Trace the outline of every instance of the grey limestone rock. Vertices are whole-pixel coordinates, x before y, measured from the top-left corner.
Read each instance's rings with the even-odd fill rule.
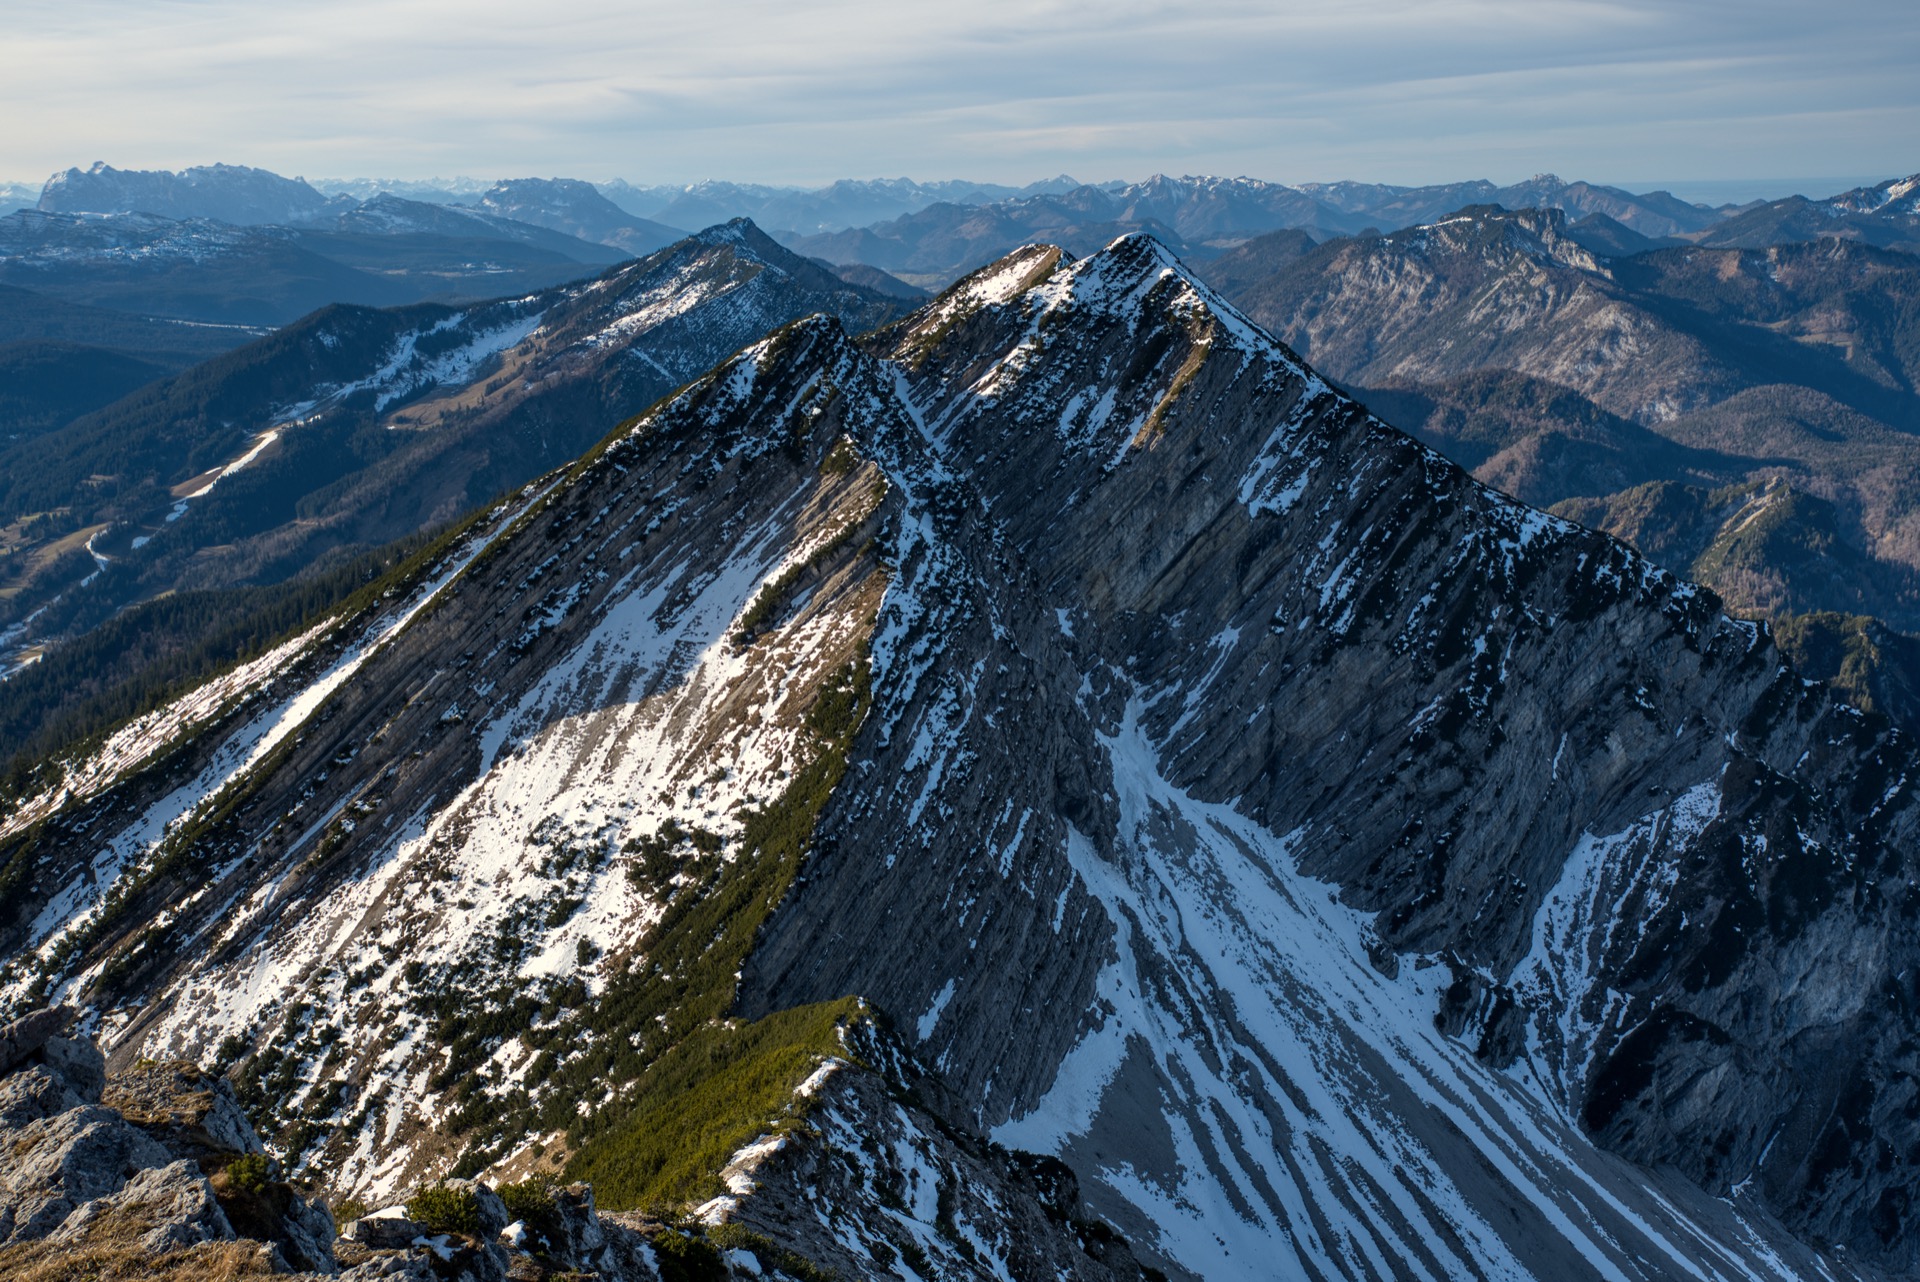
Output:
[[[622,1220],[639,1220],[637,1216],[616,1214],[596,1217],[605,1241],[591,1266],[608,1279],[620,1282],[659,1282],[661,1275],[657,1257],[644,1232],[631,1223]]]
[[[349,1223],[342,1230],[340,1235],[343,1240],[376,1250],[401,1249],[410,1246],[415,1239],[426,1233],[426,1226],[408,1218],[396,1207],[386,1211],[371,1213]]]
[[[281,1214],[276,1242],[293,1266],[324,1272],[333,1272],[336,1265],[333,1247],[337,1231],[331,1213],[322,1199],[305,1197],[290,1192],[287,1209]]]
[[[7,1136],[8,1144],[0,1150],[0,1243],[37,1239],[54,1230],[78,1205],[119,1191],[135,1173],[168,1164],[169,1156],[158,1144],[110,1110],[96,1106],[83,1106],[32,1122]]]
[[[508,1282],[509,1259],[505,1251],[492,1243],[480,1244],[447,1235],[434,1235],[424,1239],[419,1247],[434,1275],[443,1282]]]
[[[47,1239],[62,1244],[82,1244],[111,1217],[125,1218],[144,1228],[139,1240],[142,1247],[155,1255],[206,1241],[229,1240],[236,1236],[208,1181],[193,1161],[179,1160],[136,1174],[115,1192],[92,1200],[76,1208]]]
[[[337,1275],[343,1282],[372,1282],[376,1279],[391,1279],[395,1282],[442,1282],[424,1251],[395,1251],[376,1254],[355,1264]]]
[[[975,1279],[1043,1277],[1063,1282],[1111,1282],[1148,1276],[1123,1238],[1092,1226],[1071,1171],[1059,1162],[989,1148],[902,1099],[880,1074],[842,1061],[814,1080],[808,1126],[747,1147],[724,1172],[730,1192],[701,1208],[709,1222],[738,1224],[779,1246],[752,1266],[782,1268],[783,1249],[844,1277],[876,1277],[894,1273],[906,1258],[917,1275]]]
[[[104,1092],[103,1101],[154,1138],[173,1155],[197,1160],[224,1155],[263,1152],[259,1139],[225,1079],[207,1073],[189,1062],[171,1062],[138,1067],[111,1075]]]
[[[105,1057],[91,1039],[54,1036],[48,1039],[40,1049],[40,1056],[49,1068],[61,1077],[84,1103],[101,1103],[106,1080]]]
[[[30,1065],[0,1079],[0,1133],[12,1131],[34,1121],[43,1119],[83,1106],[88,1102],[75,1093],[67,1081],[44,1065]]]
[[[62,1032],[73,1020],[77,1013],[71,1006],[35,1009],[0,1027],[0,1073],[5,1073],[24,1061],[42,1047],[48,1039]]]

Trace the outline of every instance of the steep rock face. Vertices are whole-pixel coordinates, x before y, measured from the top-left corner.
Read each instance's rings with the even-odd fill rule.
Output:
[[[1033,246],[974,276],[860,350],[830,318],[808,319],[755,344],[579,461],[487,515],[368,605],[125,731],[2,830],[36,887],[5,995],[83,995],[120,1060],[156,1052],[232,1062],[284,1155],[381,1194],[450,1168],[579,1159],[646,1190],[660,1163],[631,1132],[711,1102],[653,1094],[681,1054],[745,1081],[733,1048],[859,993],[890,1018],[940,1088],[928,1116],[1067,1163],[1088,1206],[1153,1267],[1184,1276],[1817,1276],[1809,1241],[1906,1267],[1913,1095],[1910,751],[1784,668],[1762,632],[1606,537],[1525,509],[1374,419],[1203,287],[1151,238],[1127,237],[1081,263]],[[899,1154],[831,1177],[856,1208],[912,1163]],[[877,1096],[822,1129],[859,1166],[843,1135],[906,1127]],[[800,1217],[792,1181],[828,1178],[802,1163],[764,1201]],[[838,1237],[845,1259],[886,1272],[872,1248]]]
[[[1486,1261],[1497,1249],[1440,1225],[1565,1213],[1476,1183],[1448,1152],[1503,1147],[1467,1113],[1435,1132],[1388,1103],[1375,1112],[1339,1101],[1381,1098],[1374,1058],[1413,1060],[1439,1100],[1489,1089],[1413,1013],[1428,1003],[1486,1059],[1540,1082],[1531,1146],[1580,1145],[1551,1114],[1563,1108],[1628,1157],[1680,1167],[1720,1191],[1756,1172],[1775,1206],[1823,1239],[1906,1253],[1904,1230],[1877,1208],[1906,1196],[1897,1138],[1840,1120],[1836,1054],[1876,1087],[1858,1105],[1898,1133],[1908,1058],[1898,980],[1913,945],[1903,909],[1913,822],[1904,755],[1783,669],[1757,631],[1611,542],[1502,500],[1342,400],[1136,238],[1050,277],[1034,255],[984,273],[917,318],[891,349],[935,449],[979,486],[980,541],[1004,547],[1019,594],[992,657],[943,648],[918,683],[946,669],[956,694],[869,747],[892,804],[845,798],[829,815],[816,867],[757,955],[749,986],[773,1005],[850,987],[921,1023],[925,1053],[1008,1141],[1055,1146],[1106,1188],[1102,1212],[1177,1253],[1245,1232],[1287,1234],[1308,1267],[1350,1270],[1372,1249],[1424,1268],[1435,1250]],[[1022,753],[989,697],[965,697],[964,675],[1018,659],[1044,688],[1066,662],[1079,715],[1029,696],[1033,726],[1093,737],[1093,786],[996,788],[994,761]],[[1023,976],[1023,942],[1093,910],[1115,932],[1094,991],[1076,947]],[[1439,1165],[1471,1211],[1429,1218],[1392,1172]],[[1057,1021],[1037,1017],[1049,1007],[1088,1011],[1079,1044],[1037,1102]],[[923,965],[902,968],[897,923],[931,913],[952,926],[914,941]],[[1393,985],[1355,965],[1368,952],[1421,958]],[[931,756],[946,770],[913,824],[917,761]],[[1332,1211],[1384,1205],[1403,1207],[1380,1232]],[[1405,1155],[1374,1173],[1328,1158],[1361,1150]],[[1338,887],[1350,910],[1322,910],[1302,873]],[[1324,1180],[1312,1209],[1286,1208],[1285,1189]],[[1590,1241],[1553,1265],[1573,1270],[1610,1251]],[[1057,975],[1072,979],[1071,999],[1030,1003]],[[876,697],[884,710],[890,670],[876,661]],[[1870,1170],[1884,1141],[1893,1169]]]
[[[763,1139],[742,1152],[723,1172],[730,1191],[700,1209],[710,1224],[736,1226],[845,1277],[879,1277],[900,1274],[962,1278],[1043,1277],[1101,1282],[1148,1277],[1123,1240],[1086,1214],[1072,1172],[1061,1164],[990,1148],[940,1123],[935,1116],[898,1095],[883,1075],[833,1059],[801,1085],[812,1104],[805,1129]]]

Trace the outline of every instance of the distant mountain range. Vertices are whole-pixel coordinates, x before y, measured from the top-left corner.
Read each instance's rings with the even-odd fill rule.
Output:
[[[1156,176],[1140,183],[1092,185],[975,205],[939,203],[875,226],[785,238],[798,251],[832,261],[868,263],[923,284],[941,284],[1024,243],[1041,239],[1079,253],[1090,253],[1118,234],[1145,230],[1191,259],[1203,260],[1270,231],[1298,228],[1318,239],[1409,226],[1473,204],[1560,208],[1577,218],[1607,219],[1630,235],[1645,238],[1704,230],[1719,221],[1719,214],[1660,192],[1644,196],[1544,175],[1508,188],[1481,181],[1417,189],[1354,182],[1296,187],[1250,179]]]
[[[1700,243],[1721,246],[1753,248],[1782,243],[1832,238],[1851,239],[1882,247],[1920,252],[1920,174],[1852,190],[1819,202],[1796,196],[1749,207],[1708,230]]]
[[[756,258],[808,276],[816,300],[847,289],[873,307],[917,305],[927,289],[1024,244],[1046,241],[1083,256],[1130,232],[1150,232],[1233,300],[1390,418],[1527,501],[1553,505],[1688,566],[1740,608],[1783,618],[1823,611],[1920,630],[1920,523],[1901,494],[1917,413],[1910,313],[1920,182],[1895,179],[1814,202],[1797,196],[1729,211],[1542,174],[1517,185],[1284,184],[1207,176],[1084,185],[1064,176],[1020,189],[958,182],[846,181],[813,191],[724,183],[645,188],[553,178],[411,184],[424,201],[366,182],[350,191],[235,165],[145,173],[99,165],[54,176],[31,209],[0,219],[0,435],[10,450],[73,423],[72,465],[18,461],[11,520],[54,509],[106,513],[127,474],[80,441],[132,442],[125,415],[109,430],[79,422],[155,380],[335,303],[383,310],[433,302],[471,317],[475,300],[539,296],[681,241],[676,221],[752,212],[778,231],[752,234]],[[22,606],[93,570],[60,518],[7,538],[25,557],[9,571]],[[366,546],[405,522],[294,540],[273,554],[229,550],[251,569],[196,570],[207,584],[287,572],[297,547]],[[387,453],[361,444],[308,473],[335,479]],[[236,426],[194,446],[231,461],[248,447]],[[110,516],[130,530],[167,505],[148,496]],[[205,460],[178,450],[138,485]],[[270,407],[252,406],[232,420],[264,431]],[[104,476],[76,505],[56,489]],[[1721,540],[1735,526],[1770,539]],[[174,580],[142,577],[142,592]]]
[[[49,178],[36,206],[45,212],[70,213],[140,212],[176,219],[212,219],[241,225],[302,222],[322,215],[333,205],[354,203],[348,198],[333,202],[299,178],[288,179],[265,169],[221,164],[194,167],[176,172],[119,170],[98,161],[88,169],[72,168]]]
[[[71,302],[140,315],[219,324],[276,327],[335,301],[384,306],[424,300],[486,297],[546,287],[590,274],[629,255],[550,230],[470,212],[382,197],[298,227],[271,225],[241,226],[199,218],[178,220],[148,213],[78,214],[20,211],[0,219],[0,282]]]
[[[728,182],[643,186],[616,180],[597,185],[573,179],[338,181],[317,184],[243,166],[211,165],[174,172],[120,170],[100,163],[54,175],[31,204],[47,213],[149,213],[177,219],[208,218],[237,225],[300,225],[328,221],[381,198],[476,209],[643,255],[692,229],[744,217],[804,254],[906,274],[920,284],[942,284],[1036,236],[1075,243],[1089,252],[1114,234],[1145,229],[1196,261],[1273,230],[1299,228],[1319,239],[1424,225],[1470,205],[1558,209],[1610,254],[1632,253],[1678,242],[1750,248],[1838,235],[1893,249],[1917,243],[1914,179],[1895,180],[1822,199],[1795,196],[1738,207],[1711,208],[1659,191],[1642,193],[1544,174],[1507,186],[1484,180],[1417,186],[1353,182],[1284,184],[1249,178],[1156,175],[1143,181],[1085,184],[1065,175],[1020,187],[962,181],[844,180],[813,190]],[[30,203],[20,187],[15,203]]]
[[[504,180],[480,195],[476,203],[478,208],[498,217],[550,228],[589,242],[618,247],[637,256],[652,253],[684,236],[676,227],[634,216],[608,200],[592,184],[577,180],[547,179]]]
[[[9,182],[0,182],[0,214],[10,213],[16,210],[36,207],[42,190],[41,185],[36,184]]]
[[[605,195],[627,211],[678,226],[703,226],[745,216],[760,226],[801,236],[867,225],[906,215],[938,203],[979,205],[1073,190],[1081,184],[1064,175],[1020,188],[955,180],[921,183],[909,179],[841,180],[814,191],[725,182],[704,182],[690,185],[636,187],[619,180],[602,185]]]
[[[1913,213],[1913,180],[1903,180],[1817,202],[1798,197],[1747,208],[1734,217],[1660,192],[1641,194],[1544,175],[1504,188],[1484,181],[1418,188],[1352,183],[1288,186],[1249,179],[1155,177],[1140,183],[1088,186],[980,204],[938,203],[874,226],[783,237],[785,243],[812,257],[877,266],[922,285],[940,285],[1030,240],[1043,240],[1085,254],[1124,232],[1147,231],[1194,262],[1204,261],[1260,235],[1279,230],[1302,230],[1315,240],[1400,230],[1434,222],[1468,207],[1553,208],[1573,220],[1569,235],[1595,252],[1622,256],[1685,243],[1752,247],[1840,236],[1894,249],[1920,245],[1920,222]]]
[[[366,200],[383,193],[437,203],[470,203],[492,186],[492,181],[465,177],[416,179],[314,179],[309,184],[328,196],[349,196],[358,200]]]
[[[373,547],[448,520],[580,453],[610,423],[637,413],[757,336],[808,313],[826,312],[863,331],[909,309],[906,301],[846,281],[739,222],[717,227],[593,279],[477,306],[328,307],[253,343],[73,422],[0,451],[0,527],[12,527],[0,623],[35,621],[13,639],[17,648],[45,632],[83,629],[128,603],[179,590],[279,581],[351,549]],[[114,569],[81,594],[68,592],[93,563],[75,557],[84,541],[86,552]]]

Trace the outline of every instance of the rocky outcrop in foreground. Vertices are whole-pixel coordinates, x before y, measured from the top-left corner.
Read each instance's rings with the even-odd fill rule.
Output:
[[[280,1177],[227,1082],[188,1063],[148,1062],[108,1077],[102,1052],[88,1038],[64,1035],[76,1012],[59,1008],[36,1011],[0,1028],[0,1275],[29,1282],[84,1276],[90,1279],[194,1279],[263,1276],[418,1279],[422,1282],[501,1282],[565,1274],[614,1282],[653,1282],[662,1275],[645,1234],[599,1220],[587,1185],[539,1190],[531,1214],[517,1220],[487,1184],[448,1180],[401,1206],[362,1216],[337,1237],[333,1213],[312,1191]],[[679,1234],[709,1277],[724,1277],[728,1268],[717,1248]]]

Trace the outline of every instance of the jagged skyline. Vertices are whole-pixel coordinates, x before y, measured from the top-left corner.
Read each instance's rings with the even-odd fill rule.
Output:
[[[99,158],[126,168],[176,168],[217,159],[318,176],[559,173],[653,183],[721,179],[804,185],[879,173],[1020,183],[1065,170],[1089,181],[1159,172],[1245,173],[1287,182],[1351,178],[1413,184],[1482,175],[1508,182],[1545,168],[1595,181],[1639,186],[1752,179],[1810,184],[1910,172],[1920,131],[1920,89],[1910,75],[1920,36],[1881,0],[1840,0],[1815,12],[1783,4],[1744,5],[1732,22],[1718,4],[1575,0],[1383,0],[1333,9],[1296,3],[1211,6],[1204,14],[1145,4],[903,8],[855,0],[799,11],[748,0],[696,12],[576,0],[556,8],[330,0],[292,12],[212,0],[158,8],[109,0],[80,19],[38,0],[15,9],[0,60],[0,103],[16,127],[0,145],[0,176],[23,182]]]

